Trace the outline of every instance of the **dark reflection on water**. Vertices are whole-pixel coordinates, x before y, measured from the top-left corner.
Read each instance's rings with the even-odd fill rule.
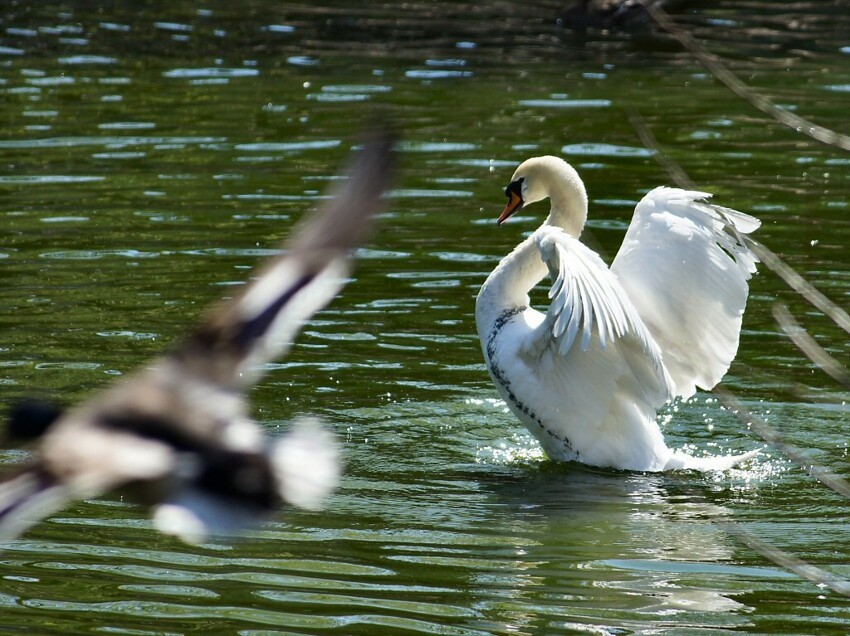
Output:
[[[403,174],[374,241],[359,252],[359,266],[342,297],[307,326],[291,356],[274,364],[253,397],[257,417],[275,431],[304,410],[324,416],[344,441],[348,468],[342,486],[324,513],[291,512],[246,539],[189,548],[154,533],[138,509],[114,500],[86,502],[64,512],[0,554],[2,627],[52,633],[173,634],[209,629],[242,633],[447,634],[846,633],[848,603],[778,569],[724,534],[711,519],[735,520],[757,535],[841,575],[849,576],[844,502],[770,450],[744,469],[721,475],[640,475],[552,465],[495,396],[483,365],[472,315],[476,290],[494,264],[540,221],[532,207],[503,228],[494,227],[505,183],[517,163],[531,154],[561,154],[576,165],[591,192],[591,218],[585,240],[609,259],[616,251],[635,203],[647,189],[669,181],[623,114],[637,109],[670,157],[720,202],[761,216],[760,238],[839,302],[848,289],[847,157],[776,127],[727,92],[663,34],[589,31],[582,39],[557,24],[564,2],[524,3],[286,4],[257,1],[224,7],[191,2],[58,5],[20,2],[0,9],[0,89],[5,109],[0,131],[0,207],[6,230],[0,250],[0,379],[6,401],[36,391],[69,403],[136,367],[172,342],[209,301],[232,293],[259,259],[273,252],[298,216],[321,197],[369,116],[391,116],[403,131]],[[823,125],[842,130],[850,69],[845,12],[841,2],[687,3],[673,15],[754,88]],[[769,311],[774,298],[787,300],[813,333],[840,356],[846,337],[766,274],[755,278],[739,356],[726,382],[750,407],[833,471],[846,472],[845,393],[835,389],[782,338]],[[661,414],[671,444],[699,453],[740,452],[760,445],[713,398],[702,394]],[[7,465],[21,461],[24,451],[4,450]]]

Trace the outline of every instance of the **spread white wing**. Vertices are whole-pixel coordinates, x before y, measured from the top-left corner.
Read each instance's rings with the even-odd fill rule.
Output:
[[[555,227],[543,226],[534,233],[534,240],[548,269],[552,284],[549,294],[551,301],[545,316],[527,316],[529,327],[515,363],[500,359],[517,399],[530,408],[534,416],[530,429],[553,457],[575,459],[596,465],[658,470],[665,466],[670,454],[655,423],[655,410],[672,397],[672,385],[663,366],[660,353],[622,287],[599,256],[575,238]],[[503,346],[509,350],[510,330],[505,329]],[[564,443],[576,452],[573,456],[563,450]]]
[[[634,333],[639,337],[644,335],[637,325],[638,320],[622,290],[598,256],[563,231],[547,226],[537,233],[535,237],[538,248],[549,271],[552,284],[548,296],[551,301],[547,314],[547,323],[558,345],[559,354],[565,355],[580,334],[580,346],[583,351],[587,350],[593,335],[597,337],[601,348],[629,333]]]
[[[748,294],[748,281],[754,272],[757,258],[747,245],[746,235],[760,226],[758,219],[736,211],[705,203],[710,194],[663,187],[652,190],[636,206],[633,219],[611,268],[661,351],[664,363],[675,384],[675,394],[689,398],[697,388],[710,389],[724,376],[737,352],[742,318]]]

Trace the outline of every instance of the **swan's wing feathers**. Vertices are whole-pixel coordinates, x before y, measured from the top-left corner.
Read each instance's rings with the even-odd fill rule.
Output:
[[[555,227],[544,226],[536,232],[535,240],[542,257],[549,270],[552,283],[549,293],[550,303],[544,323],[539,333],[554,340],[561,355],[566,355],[576,342],[582,351],[587,351],[595,337],[600,347],[604,349],[608,344],[627,336],[637,338],[647,350],[652,350],[650,338],[622,288],[601,259],[592,251],[575,238]]]
[[[531,238],[548,270],[551,281],[549,308],[544,315],[529,308],[510,329],[502,330],[494,347],[497,385],[510,388],[502,393],[508,404],[553,457],[573,459],[604,466],[634,467],[661,466],[665,462],[663,441],[654,426],[655,410],[672,397],[672,383],[664,368],[659,351],[622,288],[601,259],[577,239],[556,227],[544,225]],[[493,370],[493,352],[487,352]]]
[[[696,203],[697,207],[702,211],[719,217],[722,223],[722,227],[715,227],[715,235],[721,248],[731,256],[747,278],[756,271],[756,265],[759,261],[758,257],[750,248],[753,240],[746,236],[759,228],[761,224],[760,220],[750,215],[728,208],[702,203]]]
[[[342,287],[350,271],[350,251],[359,244],[371,226],[371,218],[380,207],[383,193],[389,186],[394,170],[393,137],[387,133],[368,142],[357,155],[346,179],[321,210],[305,219],[294,231],[281,254],[267,263],[237,297],[217,308],[172,356],[204,377],[226,386],[243,386],[252,382],[261,371],[261,365],[284,354],[305,321],[327,304]]]
[[[568,237],[559,230],[550,226],[544,226],[538,230],[535,236],[536,244],[549,271],[552,284],[548,295],[551,302],[544,327],[541,332],[545,338],[553,338],[561,354],[569,350],[579,333],[582,332],[582,342],[589,341],[593,318],[593,311],[589,303],[589,298],[582,286],[582,276],[575,276],[572,254],[564,243]]]
[[[543,240],[539,245],[549,268],[553,284],[548,294],[551,301],[548,316],[551,327],[549,331],[558,343],[559,349],[568,350],[580,330],[589,336],[590,326],[588,319],[589,308],[586,299],[579,290],[575,280],[571,278],[568,269],[568,256],[556,241],[551,242],[551,247],[547,245],[547,241]]]
[[[727,207],[712,205],[706,205],[714,210],[717,214],[721,215],[727,224],[742,234],[749,234],[758,229],[761,225],[761,221],[757,218],[750,215]]]
[[[646,195],[638,204],[622,245],[611,267],[661,350],[664,362],[676,385],[676,394],[688,397],[699,387],[708,389],[714,386],[726,372],[737,351],[741,321],[748,294],[748,280],[755,271],[757,258],[750,248],[751,240],[747,235],[760,226],[758,219],[743,213],[707,203],[709,194],[670,188],[657,188]]]

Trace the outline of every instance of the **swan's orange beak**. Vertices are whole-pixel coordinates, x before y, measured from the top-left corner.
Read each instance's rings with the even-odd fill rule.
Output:
[[[513,191],[508,191],[509,200],[503,211],[497,221],[497,225],[501,225],[503,223],[523,206],[523,202],[521,196],[517,193]]]

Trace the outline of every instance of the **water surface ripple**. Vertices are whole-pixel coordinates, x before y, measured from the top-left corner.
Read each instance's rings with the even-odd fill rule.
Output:
[[[35,393],[71,404],[133,369],[174,341],[210,301],[235,292],[259,260],[273,254],[302,213],[323,199],[367,121],[391,118],[404,135],[399,147],[403,169],[373,242],[358,251],[358,266],[342,296],[306,326],[289,358],[274,362],[252,397],[256,417],[275,433],[298,413],[315,413],[332,425],[344,444],[347,473],[325,512],[290,511],[240,540],[221,538],[193,549],[156,533],[142,512],[119,497],[83,502],[46,521],[0,553],[0,627],[37,633],[189,634],[201,630],[248,635],[289,634],[847,634],[849,601],[786,572],[723,531],[716,519],[734,524],[840,577],[850,577],[846,503],[770,448],[743,469],[716,475],[648,475],[553,465],[497,397],[483,363],[473,318],[474,298],[488,271],[541,220],[533,206],[497,229],[505,185],[518,161],[535,154],[561,154],[576,166],[590,190],[591,218],[584,240],[609,260],[616,253],[636,200],[670,179],[625,115],[637,112],[657,139],[662,153],[721,203],[761,217],[760,238],[839,304],[850,289],[847,156],[782,129],[733,96],[661,33],[590,30],[581,37],[563,27],[562,2],[455,2],[282,4],[259,0],[225,6],[187,1],[104,5],[23,1],[0,8],[0,85],[5,115],[0,126],[0,214],[3,218],[0,371],[5,403]],[[787,109],[846,133],[846,95],[850,80],[849,24],[840,2],[722,2],[673,16],[750,85]],[[726,381],[728,388],[821,466],[847,473],[846,394],[799,354],[775,325],[770,307],[782,299],[829,352],[843,357],[847,337],[765,271],[754,279],[738,357]],[[710,395],[701,394],[660,414],[670,444],[697,453],[742,452],[763,445]],[[26,449],[2,449],[0,456],[9,467],[26,459]]]

